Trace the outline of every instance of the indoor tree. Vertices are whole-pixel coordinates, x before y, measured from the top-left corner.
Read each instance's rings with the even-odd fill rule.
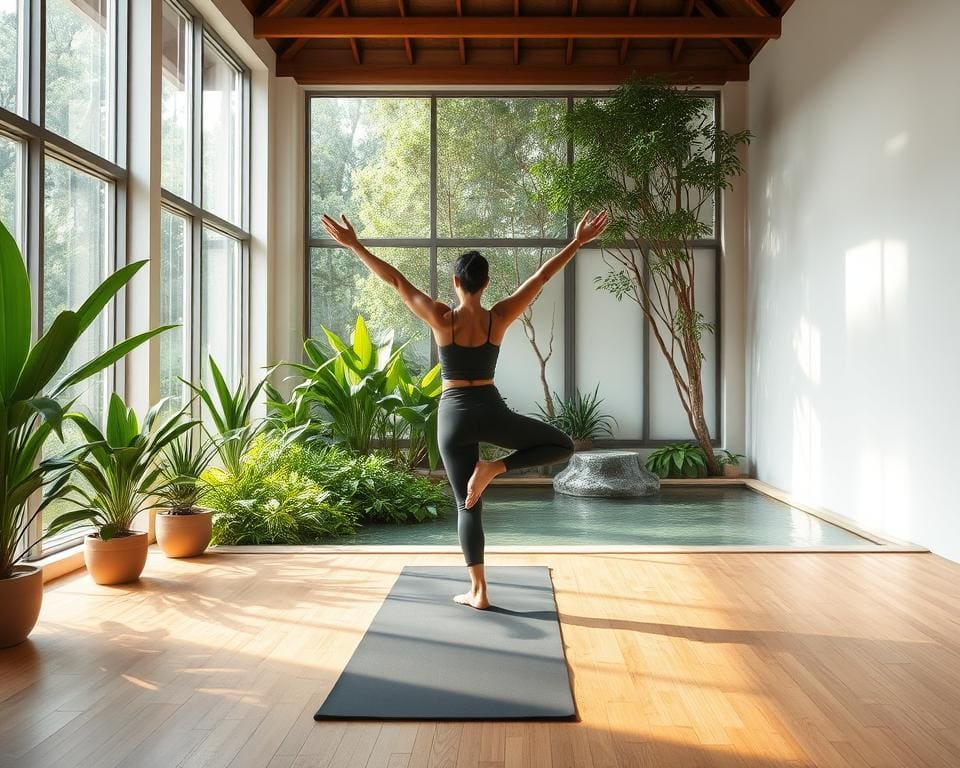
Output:
[[[713,236],[713,201],[745,170],[737,152],[752,139],[748,131],[728,133],[715,123],[711,100],[669,85],[661,78],[632,78],[604,98],[578,101],[560,123],[561,134],[574,143],[573,164],[547,157],[538,163],[534,172],[546,182],[553,210],[607,209],[611,222],[599,245],[614,261],[608,274],[597,278],[597,285],[622,300],[624,296],[637,302],[668,365],[694,437],[705,453],[709,474],[721,474],[721,467],[713,453],[709,428],[704,415],[701,338],[704,332],[715,332],[714,324],[705,321],[696,304],[694,241]]]

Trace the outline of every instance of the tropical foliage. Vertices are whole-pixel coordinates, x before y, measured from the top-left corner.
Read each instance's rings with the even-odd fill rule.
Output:
[[[667,445],[654,451],[645,462],[645,467],[655,473],[662,478],[671,477],[685,477],[690,478],[703,476],[707,469],[706,458],[702,449],[698,444],[681,442]]]
[[[77,425],[88,443],[57,462],[68,481],[64,486],[63,500],[71,509],[58,515],[49,525],[49,534],[53,535],[79,523],[93,523],[101,539],[106,540],[130,533],[135,517],[149,506],[151,496],[163,484],[163,468],[158,461],[166,446],[192,428],[196,422],[182,419],[182,412],[177,412],[161,420],[160,413],[166,403],[162,400],[149,409],[141,424],[132,408],[128,408],[115,392],[110,399],[105,427],[102,431],[83,414],[71,412],[64,417]]]
[[[598,398],[599,382],[593,392],[585,395],[577,388],[575,396],[563,401],[555,391],[553,397],[556,402],[553,418],[539,405],[540,417],[570,435],[572,439],[586,440],[604,435],[612,436],[610,422],[617,423],[612,415],[601,413],[600,406],[604,398]]]
[[[704,412],[701,337],[716,330],[698,308],[694,289],[696,272],[695,242],[713,236],[714,201],[744,169],[738,153],[752,138],[748,131],[729,133],[720,128],[712,111],[712,101],[672,87],[660,78],[633,78],[603,99],[579,99],[561,121],[560,134],[575,145],[572,165],[547,156],[533,170],[544,182],[554,210],[607,209],[611,222],[600,244],[615,263],[608,274],[599,277],[597,285],[620,299],[629,298],[637,303],[671,371],[682,406],[711,474],[720,474]]]
[[[62,435],[61,429],[69,404],[62,401],[65,391],[115,363],[130,351],[167,328],[161,327],[127,339],[71,370],[60,371],[81,335],[94,322],[110,301],[146,262],[133,263],[112,274],[77,309],[60,312],[35,344],[30,344],[33,319],[31,294],[26,268],[19,249],[9,231],[0,222],[0,578],[8,577],[12,568],[40,542],[26,546],[27,531],[44,509],[65,494],[67,477],[63,476],[61,463],[41,460],[42,448],[52,434]],[[45,498],[29,513],[28,500],[44,486],[48,486]]]
[[[156,508],[165,509],[171,514],[192,514],[204,487],[201,478],[217,449],[217,444],[212,440],[206,439],[194,429],[181,435],[167,445],[161,463],[162,484],[155,490]]]

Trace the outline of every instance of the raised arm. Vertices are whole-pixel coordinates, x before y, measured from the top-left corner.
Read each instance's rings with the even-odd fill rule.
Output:
[[[492,309],[494,313],[505,319],[507,324],[513,322],[537,296],[547,282],[565,266],[579,248],[599,236],[607,226],[608,218],[606,211],[601,211],[593,218],[588,210],[577,225],[574,239],[566,246],[546,261],[509,296],[496,303]]]
[[[411,311],[430,325],[439,324],[443,314],[448,308],[443,304],[435,301],[412,284],[397,268],[368,251],[360,242],[352,226],[343,214],[339,215],[343,224],[339,224],[325,213],[322,218],[322,224],[333,239],[352,250],[355,254],[372,272],[394,288]]]

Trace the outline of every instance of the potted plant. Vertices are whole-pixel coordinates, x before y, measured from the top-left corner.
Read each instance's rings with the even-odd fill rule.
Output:
[[[64,364],[81,334],[92,324],[107,304],[147,261],[134,262],[109,276],[78,309],[59,313],[42,336],[31,345],[32,312],[31,291],[23,258],[10,232],[0,222],[0,428],[0,609],[0,648],[16,644],[27,638],[38,618],[43,594],[41,569],[22,562],[43,539],[28,544],[28,531],[45,508],[64,493],[63,483],[57,483],[58,463],[40,460],[42,449],[50,434],[59,434],[64,408],[62,401],[65,391],[121,359],[130,350],[171,326],[162,327],[123,341],[51,383]],[[45,498],[32,509],[27,504],[45,486],[48,490]]]
[[[165,447],[195,425],[197,421],[182,421],[183,410],[176,412],[157,425],[159,415],[168,398],[163,399],[149,410],[141,426],[135,413],[115,392],[111,397],[105,428],[103,432],[83,414],[71,413],[65,416],[77,425],[87,441],[69,459],[71,477],[65,488],[64,500],[75,508],[57,516],[50,524],[51,535],[79,523],[92,523],[97,529],[84,537],[84,557],[86,566],[96,584],[118,584],[136,580],[142,572],[147,556],[147,532],[131,529],[136,516],[148,507],[151,497],[163,484],[163,468],[158,461]],[[73,475],[78,476],[84,483],[73,482]]]
[[[707,462],[703,450],[699,445],[694,443],[681,442],[666,445],[654,451],[646,460],[645,467],[662,478],[675,477],[697,478],[707,473]]]
[[[577,451],[593,450],[595,438],[601,435],[613,436],[609,422],[617,423],[615,417],[600,412],[599,407],[603,400],[597,396],[599,382],[592,393],[583,395],[578,388],[574,397],[563,402],[554,391],[554,397],[557,402],[553,418],[539,403],[540,418],[569,434]]]
[[[157,542],[168,558],[195,557],[203,553],[209,544],[212,532],[212,511],[196,506],[205,485],[201,480],[202,474],[209,464],[216,449],[215,441],[199,439],[199,446],[195,442],[195,432],[191,431],[183,434],[167,445],[161,465],[161,475],[163,483],[156,491],[158,513],[155,519],[155,529]]]
[[[724,449],[719,452],[718,461],[722,467],[724,476],[730,478],[739,478],[741,473],[739,463],[739,458],[746,458],[741,454],[733,453]]]

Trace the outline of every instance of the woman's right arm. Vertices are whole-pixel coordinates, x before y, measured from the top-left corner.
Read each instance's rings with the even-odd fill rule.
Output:
[[[492,311],[500,317],[505,319],[507,324],[512,323],[536,297],[548,281],[570,261],[578,249],[600,235],[607,226],[607,213],[603,210],[591,219],[589,210],[577,225],[575,236],[573,240],[544,263],[508,297],[495,304]]]

